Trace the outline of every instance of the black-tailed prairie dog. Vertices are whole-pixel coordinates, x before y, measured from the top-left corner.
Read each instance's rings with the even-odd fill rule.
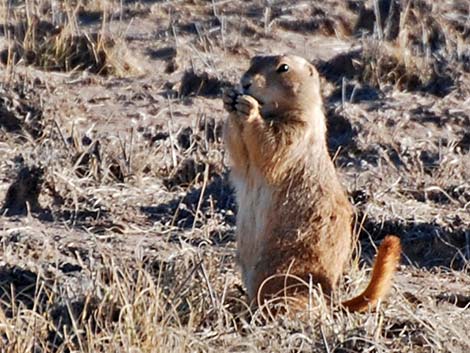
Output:
[[[338,178],[326,144],[326,123],[322,105],[319,76],[314,66],[302,58],[295,56],[257,56],[252,59],[250,67],[241,79],[242,93],[232,89],[224,94],[224,107],[230,113],[225,125],[224,138],[231,162],[231,178],[236,190],[238,208],[236,232],[239,264],[250,301],[259,305],[272,298],[287,297],[307,298],[308,288],[304,283],[320,284],[324,293],[329,295],[335,287],[347,264],[354,244],[351,228],[353,209]],[[354,299],[341,303],[351,311],[362,311],[374,306],[378,300],[384,297],[391,285],[392,277],[400,258],[400,242],[397,237],[387,236],[381,244],[375,262],[371,280],[366,290]]]

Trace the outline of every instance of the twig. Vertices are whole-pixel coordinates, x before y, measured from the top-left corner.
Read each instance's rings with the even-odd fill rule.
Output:
[[[217,299],[215,295],[212,287],[210,283],[209,278],[207,274],[207,272],[203,263],[201,259],[200,266],[202,274],[202,275],[206,283],[208,289],[212,304],[213,308],[217,308],[218,307],[217,303]]]
[[[209,176],[209,164],[207,163],[206,162],[205,166],[203,184],[201,188],[201,193],[199,198],[197,207],[195,213],[195,215],[192,227],[192,232],[194,232],[198,218],[198,217],[203,200],[206,187],[208,182]]]
[[[381,18],[379,1],[378,0],[374,0],[374,11],[376,19],[376,26],[378,35],[378,39],[381,40],[383,39],[383,31]]]
[[[320,331],[324,347],[326,352],[329,353],[331,352],[331,350],[327,341],[326,336],[324,332],[323,325],[320,325]]]
[[[53,120],[56,128],[58,132],[65,147],[69,154],[71,154],[71,152],[68,144],[67,141],[64,136],[58,123],[56,119]]]
[[[175,146],[175,140],[173,134],[173,125],[174,119],[173,110],[171,102],[171,100],[167,97],[169,108],[170,119],[168,121],[168,126],[170,143],[171,153],[173,168],[177,168],[177,162]]]

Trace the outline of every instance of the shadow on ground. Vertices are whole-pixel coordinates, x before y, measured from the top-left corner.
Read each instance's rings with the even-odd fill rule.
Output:
[[[436,266],[455,269],[463,269],[468,263],[467,239],[470,234],[470,228],[456,226],[454,230],[449,227],[444,227],[433,222],[413,223],[405,223],[399,220],[380,222],[369,219],[363,223],[359,236],[363,249],[363,257],[368,253],[375,253],[375,250],[371,249],[371,238],[375,241],[381,239],[390,234],[400,236],[402,243],[402,263],[415,266],[429,269]]]
[[[148,219],[154,221],[158,221],[164,224],[175,226],[181,229],[186,230],[200,227],[216,216],[223,226],[235,226],[235,220],[236,207],[234,195],[228,179],[228,172],[215,176],[211,179],[204,190],[200,186],[191,188],[183,197],[177,197],[169,201],[156,206],[142,206],[140,211],[147,215]],[[232,232],[225,232],[221,233],[215,229],[211,234],[211,239],[216,245],[221,245],[234,240]],[[189,242],[197,246],[201,240],[193,239]],[[181,238],[180,234],[177,238]]]

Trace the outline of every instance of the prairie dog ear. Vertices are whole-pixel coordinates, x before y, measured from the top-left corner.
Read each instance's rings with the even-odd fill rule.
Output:
[[[317,70],[313,64],[308,63],[308,70],[310,75],[316,82],[320,83],[320,76]]]
[[[316,74],[316,70],[313,66],[312,64],[308,63],[307,63],[310,76],[315,76]]]

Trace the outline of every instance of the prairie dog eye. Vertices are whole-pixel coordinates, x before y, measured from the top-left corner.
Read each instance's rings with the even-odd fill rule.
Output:
[[[281,73],[287,72],[289,70],[289,66],[286,64],[282,64],[277,68],[276,72]]]

